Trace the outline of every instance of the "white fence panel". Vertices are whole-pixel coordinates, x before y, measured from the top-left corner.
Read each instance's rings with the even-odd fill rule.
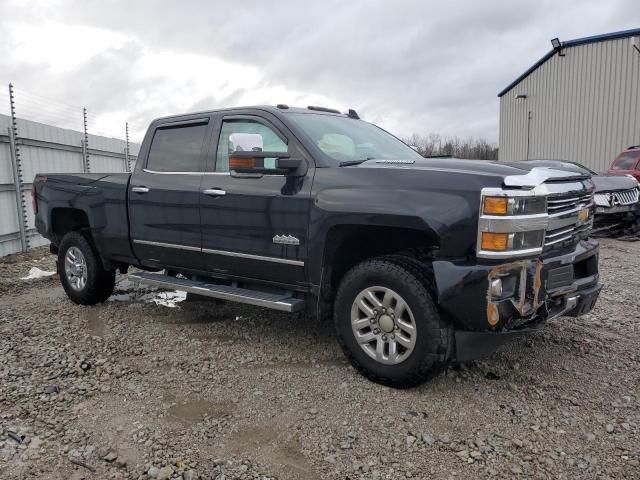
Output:
[[[36,173],[82,173],[85,168],[83,153],[84,132],[61,128],[27,120],[17,119],[18,136],[17,142],[22,170],[22,193],[26,206],[26,234],[30,248],[49,243],[34,230],[34,217],[31,207],[30,187]],[[0,115],[0,256],[20,251],[22,247],[20,237],[20,224],[22,217],[16,206],[15,189],[13,174],[13,160],[11,154],[8,129],[11,125],[11,118],[5,115]],[[89,166],[92,173],[119,173],[127,171],[126,154],[126,142],[120,139],[88,135]],[[130,165],[134,165],[140,145],[129,143]]]

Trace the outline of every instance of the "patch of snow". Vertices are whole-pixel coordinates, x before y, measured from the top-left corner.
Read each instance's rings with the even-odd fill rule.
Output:
[[[168,291],[164,292],[161,292],[154,295],[151,301],[158,305],[161,305],[173,308],[176,307],[176,304],[185,300],[186,300],[187,294],[186,292],[178,291]]]
[[[115,293],[110,296],[108,300],[109,301],[118,301],[127,302],[133,300],[135,300],[135,292],[122,292],[118,293]]]
[[[56,272],[51,272],[42,270],[36,267],[32,267],[29,272],[29,274],[25,277],[21,277],[22,280],[28,280],[41,278],[50,276],[55,275]]]
[[[109,301],[117,301],[121,302],[140,301],[168,307],[172,308],[176,307],[176,304],[185,300],[187,296],[186,292],[176,291],[160,291],[154,290],[143,293],[136,290],[124,290],[118,289],[109,299]]]

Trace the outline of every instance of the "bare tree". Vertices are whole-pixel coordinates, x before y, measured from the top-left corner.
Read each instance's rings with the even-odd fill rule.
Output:
[[[414,133],[409,137],[404,139],[405,143],[412,146],[422,155],[426,157],[435,156],[449,156],[458,158],[469,159],[498,160],[498,147],[494,144],[490,143],[484,139],[473,139],[475,138],[461,139],[457,136],[449,137],[443,137],[438,134],[433,134],[423,135]]]

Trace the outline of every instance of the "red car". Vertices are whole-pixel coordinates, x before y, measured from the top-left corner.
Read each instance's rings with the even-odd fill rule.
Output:
[[[626,174],[631,175],[636,178],[636,180],[640,181],[640,145],[636,145],[628,148],[618,155],[611,164],[608,171],[609,174]]]

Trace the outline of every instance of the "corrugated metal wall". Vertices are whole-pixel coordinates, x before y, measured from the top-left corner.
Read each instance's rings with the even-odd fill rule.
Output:
[[[30,196],[31,183],[36,173],[83,173],[84,165],[82,150],[83,132],[60,128],[35,122],[18,119],[18,144],[23,174],[22,194],[27,204],[27,231],[30,247],[44,245],[49,243],[35,231]],[[20,218],[16,205],[16,197],[8,132],[11,122],[10,116],[0,115],[0,256],[21,251],[20,228]],[[90,172],[126,172],[127,168],[124,151],[127,143],[119,139],[88,135]],[[129,143],[132,169],[139,149],[138,144]]]
[[[574,46],[563,50],[564,56],[555,55],[503,96],[500,100],[500,122],[499,159],[505,161],[528,159],[556,159],[577,161],[597,171],[605,171],[614,157],[623,149],[631,145],[640,144],[640,53],[633,48],[634,37]],[[516,95],[526,95],[527,98],[516,99]]]

